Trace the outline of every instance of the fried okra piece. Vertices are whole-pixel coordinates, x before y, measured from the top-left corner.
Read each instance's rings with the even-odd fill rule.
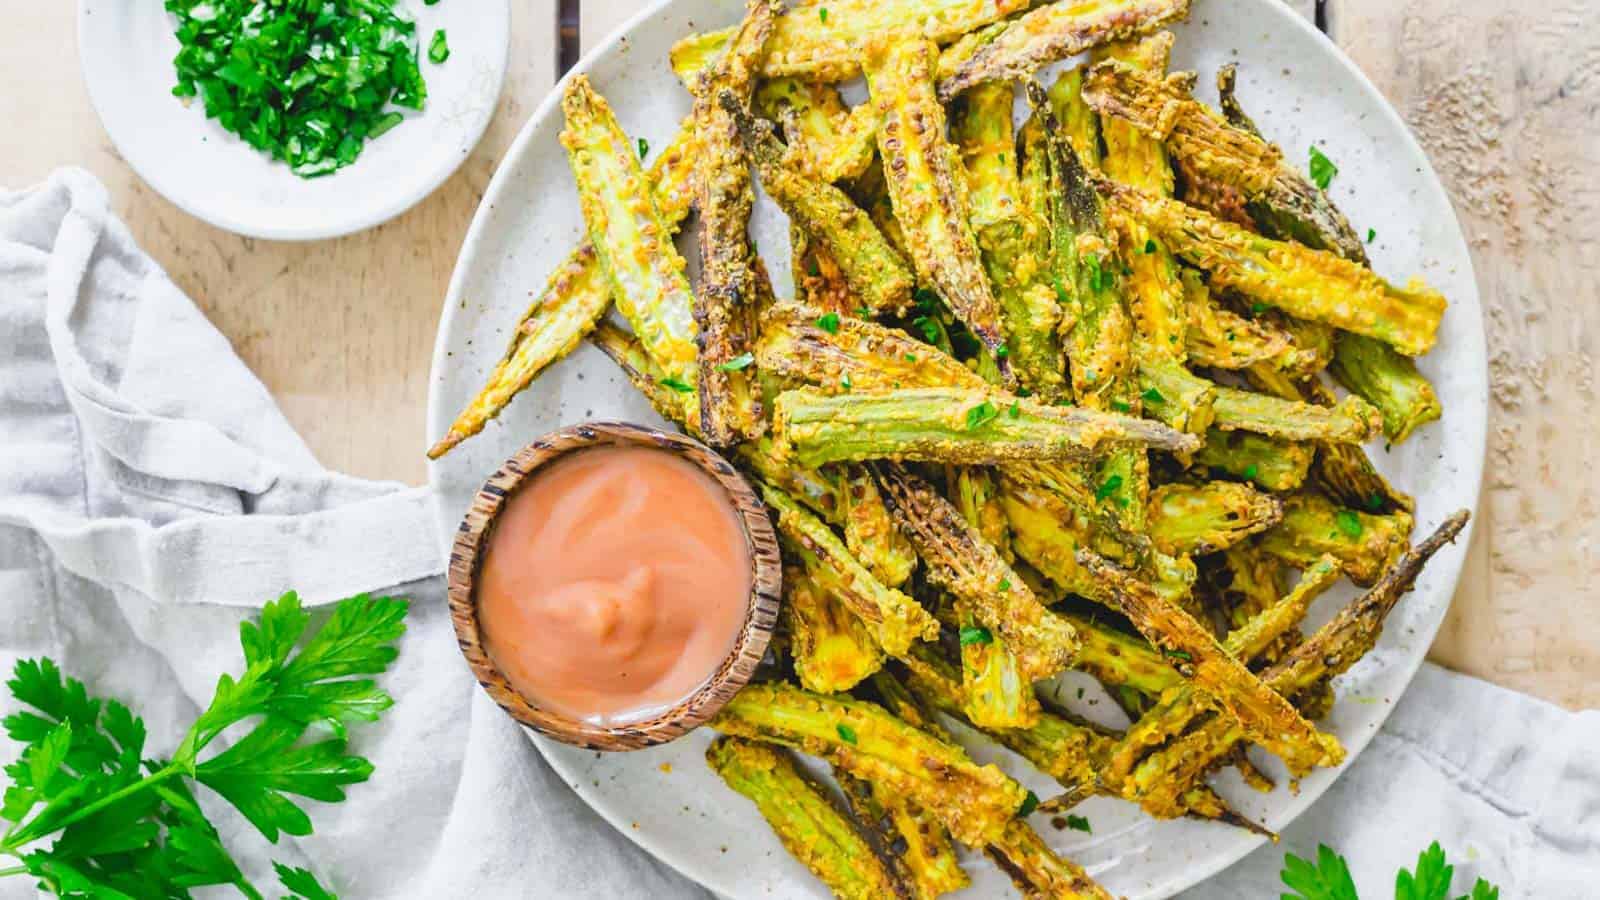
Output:
[[[728,109],[759,171],[763,187],[806,236],[807,241],[817,244],[838,267],[856,299],[856,306],[875,312],[902,312],[910,303],[914,280],[904,261],[879,231],[868,214],[857,207],[843,191],[826,182],[813,179],[787,159],[769,124],[754,119],[736,105]]]
[[[1147,639],[1169,655],[1179,654],[1191,683],[1240,724],[1250,738],[1281,757],[1297,770],[1336,765],[1344,758],[1344,750],[1335,737],[1320,732],[1282,697],[1268,688],[1215,640],[1211,633],[1193,617],[1146,585],[1091,553],[1080,550],[1079,562],[1105,583],[1108,594]]]
[[[932,41],[885,35],[866,43],[862,59],[871,97],[882,121],[877,140],[894,213],[901,224],[912,264],[920,280],[931,286],[954,314],[995,358],[1004,385],[1013,383],[999,323],[999,307],[982,264],[970,218],[970,206],[958,152],[947,139],[946,112],[935,96],[932,73],[938,50]]]
[[[1026,799],[1026,791],[994,765],[977,766],[961,748],[901,721],[876,704],[808,692],[784,683],[765,683],[746,686],[716,716],[710,725],[723,733],[781,744],[824,759],[832,766],[913,799],[939,819],[958,841],[981,847],[998,838]]]
[[[825,7],[809,2],[793,7],[778,18],[762,72],[766,77],[799,76],[816,82],[833,83],[847,81],[861,73],[861,46],[872,39],[890,33],[918,36],[942,45],[1027,8],[1030,0],[829,0]],[[680,45],[708,45],[725,38],[726,30],[684,38]]]
[[[954,603],[960,639],[962,712],[976,727],[997,730],[1030,728],[1039,721],[1040,706],[1022,656],[1012,650],[1007,640],[983,625],[970,602],[959,598]]]
[[[749,0],[747,12],[724,54],[697,79],[692,116],[696,133],[702,137],[705,154],[696,176],[701,276],[694,311],[698,334],[700,436],[713,446],[726,447],[738,440],[756,436],[765,425],[760,396],[749,373],[734,361],[748,351],[757,300],[755,252],[748,232],[754,201],[748,161],[735,117],[749,103],[760,60],[780,4],[775,0]]]
[[[1224,550],[1276,524],[1283,516],[1282,503],[1275,498],[1238,483],[1218,481],[1199,484],[1175,483],[1164,485],[1151,492],[1149,518],[1151,536],[1158,548],[1171,555],[1205,554]]]
[[[603,352],[619,366],[634,387],[649,400],[652,406],[663,418],[680,426],[684,426],[684,402],[681,393],[662,384],[663,376],[635,336],[606,320],[601,320],[589,338],[590,342]]]
[[[1320,440],[1335,443],[1361,444],[1375,436],[1382,428],[1381,414],[1360,397],[1347,397],[1335,406],[1324,406],[1282,399],[1264,394],[1218,387],[1215,403],[1215,426],[1222,430],[1243,430],[1287,440]]]
[[[519,319],[508,348],[483,387],[455,419],[445,435],[428,450],[428,457],[437,459],[458,444],[477,434],[546,368],[571,352],[602,318],[612,302],[612,290],[592,243],[586,240],[559,265],[540,294]],[[699,160],[699,146],[695,140],[691,122],[686,122],[683,130],[653,162],[646,176],[662,219],[673,229],[687,216],[693,196],[691,176]]]
[[[895,588],[905,583],[916,566],[916,552],[898,528],[873,476],[863,465],[843,465],[832,470],[840,486],[843,516],[842,526],[846,545],[885,586]]]
[[[781,491],[763,484],[763,498],[777,514],[777,527],[787,546],[805,566],[807,572],[820,588],[832,595],[866,624],[885,651],[892,655],[903,655],[916,640],[933,640],[938,635],[938,623],[912,598],[879,582],[847,548],[828,526]]]
[[[876,153],[877,114],[872,104],[861,104],[849,109],[834,86],[791,77],[781,77],[765,81],[757,88],[754,104],[760,115],[782,125],[788,152],[801,171],[821,182],[835,183],[858,178],[866,172]]]
[[[1292,565],[1303,566],[1328,553],[1336,557],[1348,576],[1358,585],[1372,585],[1406,548],[1413,525],[1412,515],[1403,511],[1385,515],[1371,514],[1337,506],[1320,495],[1301,493],[1285,499],[1283,520],[1262,535],[1259,545],[1262,550]]]
[[[1191,363],[1223,370],[1242,370],[1258,364],[1282,359],[1295,350],[1292,335],[1260,317],[1247,318],[1216,302],[1197,270],[1185,269],[1181,274],[1187,301],[1189,328],[1187,332],[1187,357]]]
[[[882,390],[913,387],[962,387],[982,390],[987,386],[983,378],[953,358],[897,329],[850,316],[827,313],[796,304],[780,303],[767,312],[756,350],[757,363],[763,370],[777,373],[794,380],[814,384],[826,394],[850,390]]]
[[[952,56],[948,65],[940,66],[938,92],[940,99],[947,101],[984,81],[1024,79],[1044,65],[1066,59],[1102,44],[1134,38],[1186,17],[1189,0],[1092,0],[1088,2],[1058,2],[1038,6],[1010,22],[1004,30],[989,37],[982,45]]]
[[[1118,234],[1118,257],[1127,273],[1124,293],[1135,324],[1136,341],[1142,350],[1180,362],[1185,358],[1189,317],[1187,296],[1178,265],[1169,248],[1139,220],[1115,215],[1110,222]],[[1099,123],[1106,149],[1101,166],[1108,178],[1168,198],[1174,194],[1174,172],[1163,145],[1122,120],[1107,118]],[[1137,40],[1104,46],[1095,50],[1095,59],[1111,58],[1142,71],[1158,75],[1165,73],[1174,39],[1171,32],[1162,31]]]
[[[1207,433],[1205,445],[1193,456],[1193,465],[1252,482],[1265,490],[1280,493],[1296,490],[1304,484],[1316,453],[1314,445],[1277,439],[1242,431],[1226,431],[1214,429]]]
[[[1220,389],[1217,385],[1190,372],[1182,362],[1168,355],[1156,353],[1146,347],[1137,353],[1136,362],[1140,405],[1144,414],[1186,433],[1204,435],[1217,419],[1216,406]]]
[[[1415,582],[1428,560],[1462,531],[1470,515],[1465,509],[1448,517],[1430,537],[1412,549],[1386,571],[1381,580],[1283,658],[1262,673],[1262,681],[1280,695],[1293,698],[1315,690],[1346,671],[1375,646],[1387,616]],[[1234,721],[1218,716],[1149,755],[1139,766],[1134,776],[1140,804],[1154,815],[1170,815],[1183,807],[1179,794],[1247,739]]]
[[[1014,91],[1010,82],[994,82],[976,88],[958,100],[951,117],[952,135],[961,151],[971,200],[971,219],[981,256],[1000,308],[1000,321],[1008,356],[1022,385],[1048,403],[1065,394],[1065,360],[1057,333],[1061,315],[1048,267],[1049,197],[1048,170],[1041,143],[1025,141],[1030,146],[1019,149],[1012,122]],[[1033,131],[1042,142],[1042,131]]]
[[[850,690],[882,667],[885,653],[863,621],[834,597],[817,585],[802,569],[793,568],[785,571],[786,595],[781,615],[789,632],[795,670],[802,686],[817,693],[837,693]]]
[[[1124,633],[1086,617],[1063,612],[1062,616],[1073,625],[1080,637],[1080,650],[1072,668],[1090,674],[1108,688],[1125,687],[1153,697],[1168,689],[1183,683],[1183,679],[1169,660],[1141,637]]]
[[[887,864],[903,888],[903,896],[912,900],[930,900],[968,886],[970,879],[960,865],[947,829],[912,800],[892,795],[890,791],[848,774],[835,774],[852,817],[863,826],[874,844],[874,849]]]
[[[1179,735],[1210,710],[1195,687],[1184,685],[1162,695],[1160,702],[1134,724],[1107,754],[1101,780],[1120,795],[1143,754]],[[1324,557],[1308,567],[1295,588],[1266,607],[1229,633],[1222,646],[1226,652],[1243,662],[1250,662],[1299,624],[1314,600],[1337,582],[1341,575],[1337,562],[1330,557]]]
[[[828,462],[889,459],[968,465],[993,465],[1023,460],[1088,458],[1122,446],[1140,446],[1173,452],[1188,452],[1198,448],[1199,440],[1155,422],[1115,413],[1101,413],[1074,407],[1049,407],[999,392],[941,388],[910,389],[861,391],[831,397],[812,389],[785,391],[775,402],[774,432],[783,453],[793,453],[801,465],[820,465]]]
[[[1121,210],[1142,220],[1183,258],[1209,273],[1212,288],[1226,288],[1300,318],[1323,323],[1380,340],[1409,355],[1424,354],[1434,346],[1446,303],[1442,295],[1418,281],[1403,289],[1387,282],[1365,268],[1330,253],[1258,235],[1188,205],[1109,182],[1101,182],[1105,192]]]
[[[852,900],[878,900],[899,895],[899,887],[888,869],[846,815],[833,806],[821,788],[805,776],[787,751],[754,741],[719,736],[707,749],[707,763],[732,789],[753,801],[786,849],[824,883],[835,896]]]
[[[1019,819],[1011,822],[998,840],[986,847],[986,852],[999,868],[1007,874],[1022,895],[1029,900],[1112,900],[1112,895],[1107,892],[1080,866],[1056,854],[1027,822]]]
[[[1011,565],[1015,565],[1015,555],[1011,547],[1010,529],[1004,512],[1000,505],[998,480],[993,472],[987,469],[972,467],[959,467],[946,475],[952,501],[970,526]]]
[[[620,312],[627,319],[649,355],[666,377],[698,393],[697,330],[693,312],[695,300],[685,273],[685,263],[673,245],[670,231],[641,171],[635,147],[617,123],[606,101],[594,90],[585,76],[579,75],[570,80],[562,101],[567,123],[561,137],[569,157],[589,235]],[[697,424],[701,418],[697,394],[685,393],[685,420]]]
[[[1030,696],[1032,683],[1066,669],[1076,653],[1077,641],[1073,628],[1042,606],[1021,578],[943,496],[930,485],[895,463],[872,463],[871,468],[900,527],[926,563],[930,580],[956,597],[991,635],[1003,643],[1003,649],[1020,660],[1021,689]]]
[[[1377,407],[1382,414],[1384,434],[1390,444],[1402,443],[1417,427],[1442,417],[1442,407],[1431,383],[1419,373],[1414,360],[1395,351],[1386,344],[1357,334],[1342,334],[1336,339],[1333,359],[1328,370],[1339,383]]]

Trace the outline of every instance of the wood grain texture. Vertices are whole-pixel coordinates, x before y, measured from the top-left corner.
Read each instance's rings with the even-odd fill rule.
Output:
[[[457,173],[422,203],[381,227],[335,241],[284,243],[239,238],[192,218],[147,187],[117,155],[89,103],[76,56],[76,2],[14,4],[8,7],[9,25],[0,35],[1,120],[19,129],[0,144],[0,184],[15,189],[40,181],[59,165],[86,167],[107,185],[114,209],[140,243],[220,329],[277,398],[286,415],[325,466],[356,475],[418,483],[424,481],[424,420],[428,371],[439,314],[454,261],[474,211],[505,148],[556,80],[555,0],[513,3],[510,63],[499,106],[480,144]]]
[[[1469,240],[1486,312],[1491,386],[1488,462],[1476,536],[1454,605],[1431,655],[1439,663],[1576,708],[1600,707],[1600,482],[1594,457],[1600,446],[1600,419],[1596,415],[1596,344],[1600,329],[1600,193],[1593,174],[1600,166],[1600,39],[1593,0],[1556,0],[1535,10],[1494,0],[1405,0],[1391,3],[1331,0],[1327,14],[1333,36],[1383,91],[1414,130],[1446,185]]]
[[[761,662],[776,625],[782,588],[782,567],[777,538],[765,505],[742,475],[727,460],[687,436],[630,423],[598,422],[569,427],[531,442],[486,480],[465,516],[454,539],[447,573],[449,609],[458,644],[474,675],[492,698],[513,718],[551,738],[587,749],[618,751],[641,749],[674,740],[709,720],[747,684]],[[539,706],[535,699],[518,693],[488,654],[478,622],[475,584],[483,553],[501,510],[526,479],[562,457],[594,447],[642,447],[671,453],[685,459],[715,479],[727,493],[740,518],[753,568],[752,586],[745,621],[728,655],[705,683],[686,698],[647,719],[608,726],[584,721]]]

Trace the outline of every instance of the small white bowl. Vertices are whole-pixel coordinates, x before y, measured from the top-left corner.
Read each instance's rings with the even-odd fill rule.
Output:
[[[420,0],[402,0],[397,6],[416,21],[420,64],[429,95],[421,112],[404,111],[406,120],[366,146],[356,162],[330,175],[305,180],[207,118],[199,98],[181,100],[170,93],[178,78],[172,61],[180,48],[173,19],[159,0],[79,0],[79,57],[90,99],[119,154],[151,187],[183,210],[213,225],[244,236],[276,240],[312,240],[346,235],[377,225],[409,209],[447,179],[470,154],[494,112],[505,75],[509,42],[509,0],[443,0],[429,7]],[[451,56],[441,65],[427,60],[427,45],[436,29],[445,28]]]

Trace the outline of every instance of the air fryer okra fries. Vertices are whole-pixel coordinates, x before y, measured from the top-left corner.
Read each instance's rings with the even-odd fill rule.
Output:
[[[1419,281],[1399,287],[1374,272],[1347,218],[1256,129],[1223,71],[1221,112],[1192,96],[1195,75],[1166,72],[1173,36],[1161,27],[1188,14],[1188,0],[804,0],[794,7],[753,0],[740,26],[685,38],[672,52],[673,68],[693,96],[693,116],[647,170],[603,98],[581,74],[566,83],[564,132],[588,233],[519,323],[506,357],[431,456],[473,436],[543,370],[588,335],[667,419],[722,449],[758,483],[783,539],[786,590],[774,666],[718,714],[708,763],[763,814],[786,846],[840,897],[935,897],[968,884],[956,844],[990,855],[1028,897],[1107,897],[1081,868],[1057,855],[1028,822],[1040,800],[996,766],[977,764],[951,734],[980,732],[1062,786],[1050,811],[1096,796],[1120,797],[1158,818],[1187,817],[1256,830],[1207,781],[1220,767],[1235,766],[1258,788],[1272,784],[1244,750],[1279,756],[1293,777],[1342,762],[1346,749],[1316,725],[1334,696],[1328,684],[1374,645],[1386,616],[1432,554],[1464,527],[1460,512],[1412,549],[1413,503],[1374,470],[1362,445],[1380,434],[1396,444],[1442,414],[1436,395],[1412,359],[1434,346],[1446,300]],[[790,218],[794,287],[773,286],[748,234],[753,178]],[[1040,686],[1069,668],[1094,676],[1129,717],[1121,730],[1079,720]],[[1311,635],[1300,627],[1312,603],[1341,577],[1372,588]],[[702,277],[693,285],[671,237],[691,210],[699,214]],[[795,751],[829,763],[846,803],[796,766]],[[850,108],[835,85],[864,75],[869,100]],[[1048,75],[1039,68],[1088,50],[1089,62]]]

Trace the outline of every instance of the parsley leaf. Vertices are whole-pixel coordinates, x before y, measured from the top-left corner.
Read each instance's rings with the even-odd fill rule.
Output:
[[[1445,854],[1436,840],[1418,858],[1415,873],[1402,868],[1396,875],[1395,900],[1449,900],[1450,886],[1453,876],[1453,867],[1446,863]]]
[[[1086,833],[1092,833],[1092,826],[1089,820],[1085,817],[1078,815],[1069,814],[1066,818],[1067,827]]]
[[[1150,403],[1161,404],[1165,402],[1164,396],[1156,388],[1152,387],[1142,392],[1141,396],[1143,400]]]
[[[1338,173],[1338,168],[1317,146],[1311,145],[1309,149],[1309,174],[1312,181],[1322,190],[1327,190],[1333,180]]]
[[[991,402],[986,400],[966,410],[966,426],[969,431],[977,429],[998,418],[999,412]]]
[[[846,743],[853,745],[857,744],[857,736],[854,730],[850,726],[843,724],[837,724],[836,729],[840,739]]]
[[[1119,474],[1112,474],[1106,478],[1104,482],[1095,490],[1095,499],[1098,501],[1103,501],[1115,494],[1123,485],[1123,477]]]
[[[643,138],[637,138],[637,154],[641,162],[647,157],[650,147],[649,141]]]
[[[816,325],[824,331],[830,334],[837,334],[840,323],[840,318],[838,314],[833,312],[828,312],[821,316],[816,321]]]
[[[1474,885],[1469,900],[1499,900],[1499,888],[1490,884],[1486,880],[1479,878]]]
[[[1287,854],[1280,875],[1282,882],[1295,893],[1283,895],[1283,900],[1360,900],[1346,862],[1326,845],[1319,845],[1316,865],[1292,854]]]
[[[1366,242],[1371,243],[1375,240],[1376,232],[1374,228],[1369,228],[1366,237]]]
[[[338,900],[337,896],[322,885],[311,872],[301,868],[292,868],[274,861],[273,867],[284,887],[296,897],[305,900]]]
[[[1028,790],[1024,799],[1017,812],[1017,817],[1025,817],[1032,814],[1036,810],[1039,805],[1040,801],[1038,797],[1032,790]]]
[[[428,49],[428,59],[435,64],[442,64],[449,58],[450,52],[447,41],[446,31],[442,29],[436,29],[430,41]]]
[[[753,353],[746,352],[716,366],[717,370],[725,372],[734,372],[742,370],[753,364],[754,360]]]
[[[682,380],[674,376],[667,376],[658,380],[660,384],[674,391],[681,393],[691,393],[695,392],[695,388]]]
[[[964,626],[959,629],[959,644],[964,647],[975,644],[987,644],[993,642],[993,636],[990,630],[981,626]]]
[[[1335,522],[1339,531],[1348,537],[1355,539],[1360,538],[1363,532],[1363,526],[1358,514],[1349,510],[1339,510],[1335,516]]]

